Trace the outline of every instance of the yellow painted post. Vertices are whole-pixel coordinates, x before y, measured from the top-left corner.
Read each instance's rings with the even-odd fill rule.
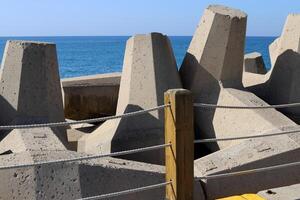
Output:
[[[172,181],[166,188],[166,199],[171,200],[193,200],[194,170],[194,138],[193,115],[193,101],[191,92],[184,89],[173,89],[167,91],[165,94],[165,104],[170,104],[171,106],[165,108],[165,142],[171,144],[171,146],[166,148],[165,152],[166,158],[166,181]]]

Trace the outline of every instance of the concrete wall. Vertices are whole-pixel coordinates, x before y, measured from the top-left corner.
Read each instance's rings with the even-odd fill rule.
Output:
[[[65,117],[67,118],[76,120],[93,118],[105,116],[114,115],[116,111],[121,73],[112,73],[108,74],[102,74],[89,76],[85,76],[73,78],[67,78],[62,80],[62,83],[64,95],[64,105]]]

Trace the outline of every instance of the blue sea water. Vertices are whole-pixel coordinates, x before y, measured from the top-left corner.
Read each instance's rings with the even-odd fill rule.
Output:
[[[58,57],[60,69],[60,74],[61,78],[95,74],[102,73],[117,72],[122,71],[122,67],[126,41],[130,37],[124,36],[84,36],[81,37],[76,37],[0,37],[0,55],[2,54],[7,40],[21,40],[42,41],[55,43],[57,46]],[[245,53],[256,51],[260,52],[263,56],[267,68],[270,68],[270,60],[268,51],[268,47],[271,42],[275,40],[275,37],[247,37],[246,42]],[[186,51],[192,38],[191,36],[171,36],[170,38],[178,66],[180,66]],[[1,62],[2,56],[0,56],[0,60]]]

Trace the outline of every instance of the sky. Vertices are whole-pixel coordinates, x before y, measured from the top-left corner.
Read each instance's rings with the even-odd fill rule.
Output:
[[[128,36],[140,33],[159,32],[172,36],[179,35],[193,35],[196,27],[205,8],[211,4],[220,4],[240,9],[248,14],[247,36],[277,36],[281,33],[286,17],[289,13],[300,13],[300,0],[0,0],[0,36],[99,36],[124,35]]]

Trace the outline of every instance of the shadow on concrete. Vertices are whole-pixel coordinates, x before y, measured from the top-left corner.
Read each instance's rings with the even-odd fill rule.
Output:
[[[189,66],[180,68],[180,73],[183,84],[184,82],[184,87],[188,86],[192,86],[192,88],[187,88],[192,91],[193,91],[194,103],[204,103],[217,104],[219,97],[221,88],[218,81],[203,67],[199,63],[195,56],[187,52],[182,65]],[[195,139],[200,139],[211,138],[216,137],[214,127],[212,123],[215,113],[215,109],[198,108],[194,108],[195,130]],[[195,144],[195,159],[199,158],[208,154],[211,153],[211,149],[219,149],[217,143],[210,143],[208,144]],[[202,76],[204,78],[198,78]],[[209,148],[206,147],[209,146]]]
[[[10,103],[0,95],[0,126],[9,125],[11,123],[10,118],[8,118],[6,117],[8,113],[16,113],[16,110],[12,107]],[[11,130],[0,130],[0,141],[7,136],[10,131]],[[1,84],[0,86],[1,88]]]
[[[87,197],[110,193],[139,187],[158,183],[159,181],[164,182],[164,173],[160,173],[162,174],[140,170],[126,168],[127,163],[120,160],[113,161],[112,160],[107,162],[112,166],[110,167],[104,167],[96,164],[94,165],[81,164],[79,167],[80,181],[81,191],[82,197]],[[129,195],[122,196],[113,198],[111,199],[150,199],[158,199],[164,195],[165,190],[162,188],[158,189],[155,189]],[[120,168],[116,167],[118,164]]]
[[[296,103],[300,102],[300,54],[289,49],[281,54],[277,59],[273,69],[268,83],[267,81],[268,93],[266,101],[270,104],[277,104]],[[300,124],[300,107],[294,107],[290,108],[277,109],[281,112],[294,121],[298,124]]]
[[[250,91],[271,105],[277,104],[296,103],[300,102],[300,66],[300,54],[290,49],[279,55],[276,61],[274,66],[271,70],[270,78],[264,83],[251,86],[246,89]],[[285,115],[298,124],[300,124],[300,107],[293,107],[289,108],[276,109]]]
[[[128,150],[137,148],[141,148],[165,143],[164,138],[164,130],[163,121],[159,120],[151,114],[155,114],[155,112],[153,112],[120,119],[117,129],[111,142],[111,152],[115,152],[124,150]],[[156,164],[162,164],[164,161],[164,148],[159,150],[146,152],[123,156],[122,157],[130,160],[141,161]],[[128,113],[143,110],[140,106],[128,104],[124,112],[124,113]]]

